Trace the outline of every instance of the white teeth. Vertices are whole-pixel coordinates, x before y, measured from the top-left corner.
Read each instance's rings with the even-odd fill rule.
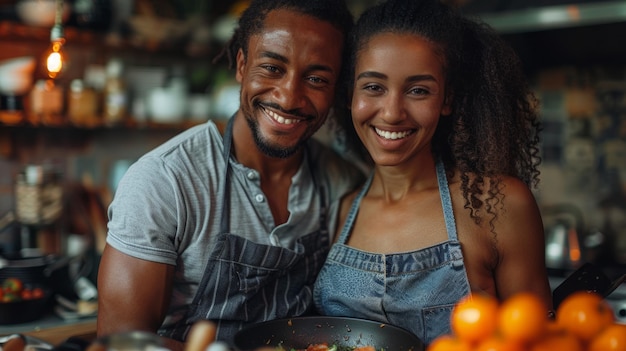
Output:
[[[403,138],[413,133],[411,132],[413,131],[393,132],[386,131],[376,128],[374,128],[377,134],[382,137],[386,139],[395,140]]]
[[[298,123],[300,122],[300,120],[294,119],[287,119],[281,116],[280,116],[273,112],[268,110],[266,110],[267,114],[276,121],[281,124],[285,124],[286,125]]]

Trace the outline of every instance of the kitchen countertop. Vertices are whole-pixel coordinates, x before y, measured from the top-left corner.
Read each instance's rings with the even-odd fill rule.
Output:
[[[49,314],[38,320],[26,323],[10,325],[0,325],[0,335],[21,334],[30,336],[49,343],[53,345],[58,345],[62,343],[70,337],[77,337],[89,340],[95,339],[96,331],[96,317],[88,317],[73,319],[63,319],[53,314]]]
[[[26,323],[10,325],[0,325],[0,336],[14,334],[21,334],[30,336],[54,345],[59,345],[65,341],[70,337],[77,337],[91,341],[95,339],[96,335],[96,317],[92,316],[73,319],[64,319],[53,313],[51,313],[38,320]],[[626,283],[619,286],[607,299],[614,304],[613,308],[619,306],[615,303],[626,301]],[[553,289],[561,283],[566,278],[551,276],[550,283]],[[626,323],[625,316],[617,315],[619,322]],[[622,308],[626,308],[626,306],[618,305]]]

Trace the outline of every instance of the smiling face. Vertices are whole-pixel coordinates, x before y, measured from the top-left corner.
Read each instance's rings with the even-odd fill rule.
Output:
[[[418,36],[405,34],[384,33],[373,36],[365,46],[358,52],[355,70],[355,80],[351,108],[353,123],[359,137],[377,165],[394,166],[409,163],[422,156],[431,157],[431,141],[441,115],[448,115],[451,109],[446,104],[443,65],[443,58],[437,55],[432,44]]]
[[[285,10],[275,10],[270,12],[265,20],[263,31],[250,37],[247,58],[240,50],[237,56],[237,69],[236,78],[241,84],[240,112],[245,116],[257,145],[262,152],[271,157],[289,157],[299,150],[300,146],[314,134],[325,121],[334,100],[336,83],[339,75],[343,43],[343,37],[340,31],[327,22],[297,12]]]

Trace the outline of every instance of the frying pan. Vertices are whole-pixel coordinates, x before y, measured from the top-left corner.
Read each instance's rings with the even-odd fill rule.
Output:
[[[329,345],[337,345],[339,349],[371,345],[377,350],[394,351],[424,351],[424,345],[421,340],[411,333],[401,328],[378,322],[362,319],[343,317],[317,316],[308,316],[274,320],[255,324],[246,327],[236,334],[234,340],[235,349],[242,351],[253,350],[260,347],[275,347],[281,345],[285,350],[296,349],[304,349],[311,344],[327,343]]]

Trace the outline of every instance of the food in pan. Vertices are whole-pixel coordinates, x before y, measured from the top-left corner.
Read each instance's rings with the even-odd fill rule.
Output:
[[[384,351],[384,349],[378,350],[371,345],[355,347],[341,346],[334,344],[330,345],[327,343],[320,343],[318,344],[313,344],[309,345],[306,349],[296,349],[292,348],[288,350],[279,345],[276,349],[276,351]]]

